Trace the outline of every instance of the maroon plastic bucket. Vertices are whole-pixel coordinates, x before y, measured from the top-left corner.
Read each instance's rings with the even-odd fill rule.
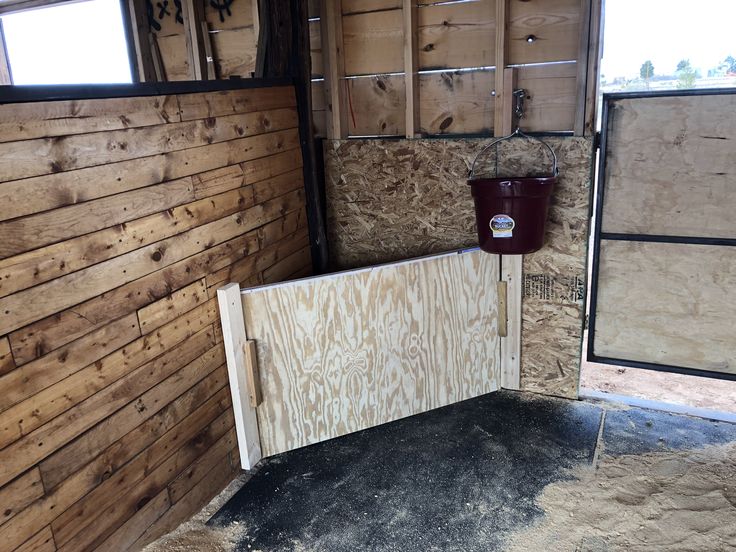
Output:
[[[538,250],[543,246],[548,209],[551,195],[557,179],[556,176],[534,177],[474,178],[468,179],[475,206],[479,245],[483,251],[498,254],[527,254]]]

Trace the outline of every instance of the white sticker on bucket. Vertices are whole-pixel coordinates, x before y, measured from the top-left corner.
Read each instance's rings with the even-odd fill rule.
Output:
[[[492,232],[492,238],[511,238],[513,234],[513,230],[515,226],[515,222],[509,215],[503,214],[497,214],[491,218],[489,225]]]

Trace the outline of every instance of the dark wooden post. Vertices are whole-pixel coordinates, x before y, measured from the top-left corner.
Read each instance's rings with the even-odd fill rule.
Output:
[[[259,0],[259,17],[260,25],[256,65],[256,77],[290,77],[294,79],[299,115],[300,135],[304,167],[304,176],[313,268],[316,274],[327,272],[328,266],[328,253],[325,228],[325,220],[323,194],[323,187],[318,176],[316,146],[313,131],[313,124],[311,86],[311,62],[309,37],[307,0]]]

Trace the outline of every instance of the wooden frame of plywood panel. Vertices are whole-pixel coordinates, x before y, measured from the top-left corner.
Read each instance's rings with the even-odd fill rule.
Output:
[[[530,0],[484,0],[436,3],[423,0],[373,0],[366,2],[323,0],[321,8],[321,38],[328,119],[324,136],[338,139],[350,136],[379,136],[488,135],[493,127],[508,129],[512,104],[504,99],[517,85],[527,90],[527,116],[521,123],[527,131],[562,131],[581,135],[593,133],[601,7],[601,0]]]
[[[288,81],[275,88],[257,80],[211,84],[188,84],[54,88],[23,87],[0,90],[0,173],[0,309],[0,503],[0,540],[8,551],[52,541],[59,550],[140,548],[199,509],[237,474],[240,463],[214,291],[227,280],[245,285],[276,281],[311,271],[295,94]]]
[[[475,248],[240,291],[237,283],[218,290],[231,384],[237,418],[242,417],[242,427],[254,426],[260,435],[260,447],[247,436],[240,440],[241,459],[253,455],[269,456],[436,408],[497,390],[501,380],[499,335],[503,321],[503,299],[492,282],[499,277],[500,258]],[[246,345],[256,343],[259,368],[248,361]]]

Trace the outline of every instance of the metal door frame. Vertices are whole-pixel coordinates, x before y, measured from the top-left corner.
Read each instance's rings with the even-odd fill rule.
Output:
[[[685,367],[624,359],[598,356],[594,353],[600,253],[601,240],[686,244],[693,245],[736,246],[736,239],[637,234],[610,233],[602,232],[602,220],[605,189],[606,161],[609,115],[610,105],[618,100],[631,99],[642,99],[683,96],[718,95],[736,95],[736,88],[721,88],[717,89],[694,89],[674,91],[615,93],[603,94],[602,102],[603,106],[598,171],[598,184],[595,196],[595,224],[593,230],[593,251],[588,323],[587,354],[588,362],[674,373],[718,379],[736,381],[736,374],[731,374]]]

